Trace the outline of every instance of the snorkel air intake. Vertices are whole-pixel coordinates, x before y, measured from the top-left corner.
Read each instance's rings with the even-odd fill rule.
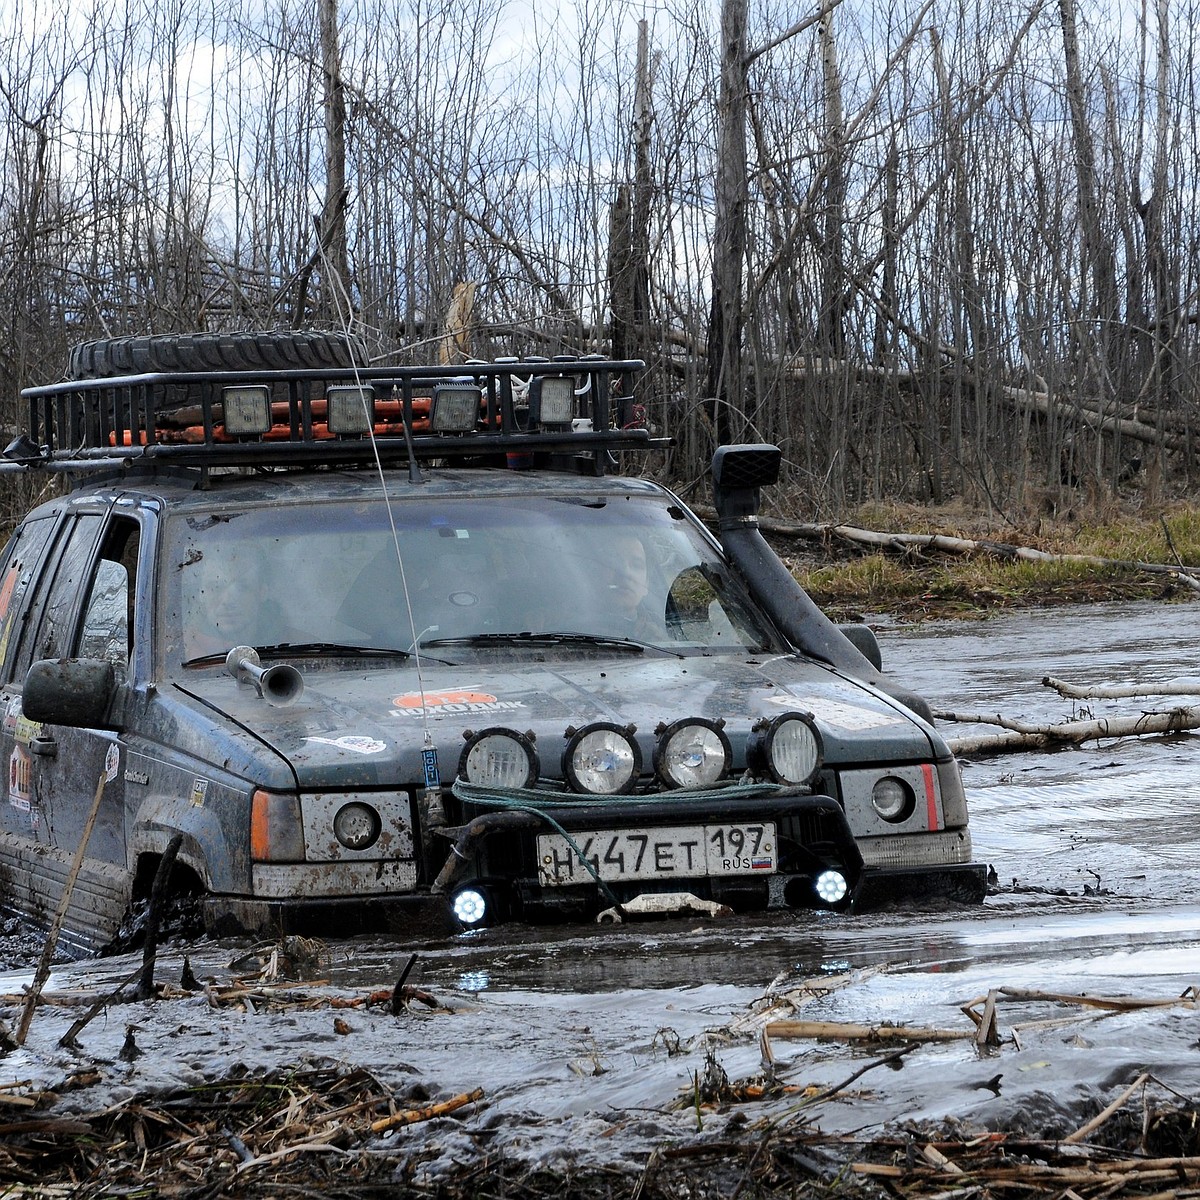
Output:
[[[777,483],[782,452],[771,444],[719,447],[711,463],[720,539],[730,559],[781,632],[795,647],[890,695],[931,724],[933,715],[926,701],[883,675],[815,604],[768,545],[757,526],[761,487]]]

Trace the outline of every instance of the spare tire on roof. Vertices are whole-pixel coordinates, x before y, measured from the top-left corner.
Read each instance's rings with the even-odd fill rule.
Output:
[[[367,365],[366,344],[359,338],[340,333],[311,331],[261,332],[170,334],[112,338],[86,342],[72,347],[67,371],[72,380],[166,371],[189,372],[318,369]]]

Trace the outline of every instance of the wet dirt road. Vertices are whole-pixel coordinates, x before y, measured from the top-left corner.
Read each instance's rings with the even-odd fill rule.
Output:
[[[806,1120],[832,1133],[946,1118],[1055,1136],[1074,1130],[1146,1070],[1164,1095],[1200,1096],[1200,1010],[1176,1005],[1113,1013],[1043,1000],[1000,1000],[1000,1047],[977,1050],[973,1039],[921,1044],[891,1066],[875,1066],[832,1098],[816,1103],[797,1090],[715,1114],[695,1110],[695,1087],[719,1069],[735,1082],[762,1075],[761,1042],[744,1020],[762,995],[796,993],[776,1014],[812,1020],[907,1024],[973,1033],[961,1006],[999,988],[1170,1001],[1200,984],[1200,736],[1182,736],[977,760],[965,767],[977,859],[994,865],[1001,889],[979,908],[889,912],[860,917],[825,914],[533,933],[506,928],[423,946],[374,941],[335,943],[309,996],[352,995],[393,985],[414,950],[420,957],[414,979],[452,1010],[392,1016],[384,1009],[342,1010],[342,1034],[328,1005],[259,1013],[210,1008],[203,995],[111,1009],[83,1032],[74,1056],[55,1046],[74,1011],[39,1009],[26,1048],[0,1061],[4,1076],[55,1085],[74,1067],[99,1064],[102,1081],[62,1102],[86,1110],[147,1087],[198,1083],[242,1063],[255,1071],[302,1061],[366,1066],[398,1090],[417,1082],[437,1097],[483,1088],[486,1102],[465,1114],[388,1134],[421,1148],[429,1174],[488,1149],[539,1163],[639,1163],[663,1137],[719,1136],[740,1119]],[[1189,674],[1195,606],[1130,605],[1016,614],[979,622],[881,630],[885,669],[942,708],[1048,720],[1067,719],[1072,706],[1039,684],[1046,673],[1076,682],[1143,681]],[[794,1089],[828,1089],[884,1056],[882,1046],[772,1037],[777,1080]],[[111,986],[137,966],[128,958],[84,963],[55,972],[50,989]],[[235,947],[209,944],[190,953],[195,975],[227,982]],[[1088,702],[1093,713],[1135,712],[1148,701]],[[158,978],[178,979],[181,950],[161,954]],[[133,1063],[117,1056],[130,1024],[143,1054]],[[14,992],[28,976],[0,976],[0,992]]]

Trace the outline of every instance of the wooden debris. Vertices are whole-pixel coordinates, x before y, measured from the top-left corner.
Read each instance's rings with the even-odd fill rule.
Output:
[[[483,1088],[477,1088],[468,1093],[463,1093],[443,1102],[402,1111],[372,1122],[370,1128],[374,1134],[402,1126],[414,1124],[452,1113],[468,1105],[482,1100],[484,1093]]]
[[[873,1025],[856,1023],[824,1021],[777,1021],[766,1025],[764,1032],[770,1037],[801,1039],[833,1039],[874,1042],[883,1041],[934,1042],[975,1039],[975,1030],[940,1029],[882,1023]]]
[[[1200,728],[1200,705],[1122,717],[1113,717],[1068,721],[1057,724],[1037,724],[1020,721],[998,714],[940,711],[933,713],[938,720],[957,723],[994,725],[1005,729],[1006,733],[971,735],[947,738],[947,743],[955,754],[999,753],[1022,749],[1041,749],[1079,744],[1092,740],[1176,733]]]

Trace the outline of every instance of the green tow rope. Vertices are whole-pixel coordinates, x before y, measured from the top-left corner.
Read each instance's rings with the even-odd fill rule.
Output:
[[[600,891],[619,913],[624,914],[620,903],[571,835],[551,814],[551,810],[578,806],[587,799],[578,794],[538,788],[496,788],[480,786],[459,778],[452,785],[452,792],[461,802],[489,806],[502,810],[526,812],[543,821],[566,841],[596,883]],[[736,800],[775,795],[785,789],[780,785],[767,782],[749,782],[711,788],[681,789],[649,795],[625,795],[611,797],[627,804],[642,807],[660,805],[667,798],[684,806],[691,802],[711,801],[715,798]]]

